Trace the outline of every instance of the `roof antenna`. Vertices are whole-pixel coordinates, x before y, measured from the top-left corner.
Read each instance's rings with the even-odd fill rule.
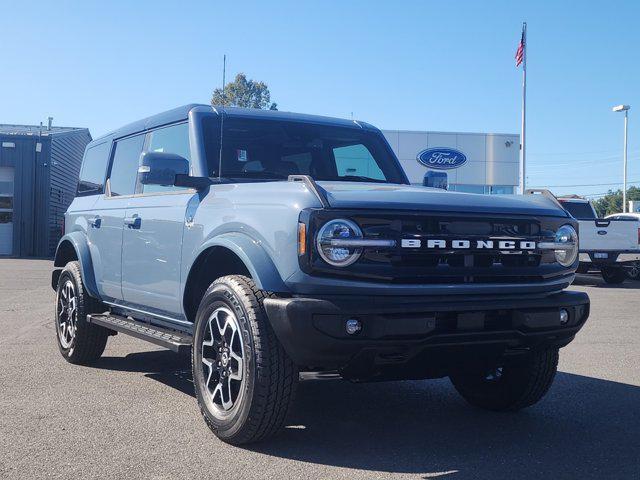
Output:
[[[224,108],[226,101],[225,85],[226,77],[226,53],[223,57],[223,64],[222,87],[222,105],[220,123],[220,141],[219,158],[218,179],[221,179],[222,162],[223,148],[223,129],[224,115],[225,111]]]

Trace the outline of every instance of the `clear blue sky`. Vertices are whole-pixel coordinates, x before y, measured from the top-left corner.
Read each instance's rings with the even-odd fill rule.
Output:
[[[519,133],[521,73],[513,61],[523,20],[529,23],[528,84],[528,124],[529,184],[542,186],[621,183],[622,115],[610,112],[613,104],[630,103],[630,180],[640,180],[640,2],[486,1],[340,1],[142,2],[124,1],[94,2],[3,2],[0,35],[0,123],[37,123],[52,115],[56,125],[89,127],[94,137],[139,118],[189,102],[208,103],[213,89],[221,84],[222,54],[228,55],[228,77],[240,71],[269,85],[273,99],[284,110],[363,119],[383,128],[398,129]],[[556,193],[598,194],[616,186],[553,188]]]

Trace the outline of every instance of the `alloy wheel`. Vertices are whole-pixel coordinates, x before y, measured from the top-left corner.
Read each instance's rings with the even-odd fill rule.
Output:
[[[58,337],[62,347],[66,349],[70,348],[75,337],[77,329],[77,307],[78,301],[74,284],[71,280],[67,280],[59,290],[57,296],[57,308],[56,310]]]
[[[219,307],[210,315],[205,326],[202,345],[202,367],[206,390],[217,414],[225,416],[240,400],[244,375],[244,363],[243,342],[237,319],[234,313],[226,307]]]

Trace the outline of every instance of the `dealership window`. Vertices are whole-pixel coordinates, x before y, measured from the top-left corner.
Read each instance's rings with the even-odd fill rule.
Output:
[[[104,180],[109,157],[109,153],[111,142],[107,142],[93,146],[87,149],[83,162],[77,189],[78,196],[85,195],[99,194],[103,192]]]
[[[506,185],[493,185],[489,187],[490,189],[489,193],[492,194],[513,194],[514,192],[514,186]]]
[[[136,182],[140,156],[144,141],[144,135],[137,135],[139,136],[130,137],[116,142],[115,151],[109,180],[110,192],[111,196],[131,195],[135,193]]]
[[[485,190],[486,186],[481,185],[455,184],[457,185],[450,185],[450,190],[459,192],[470,193],[482,194],[486,193]]]
[[[174,125],[155,130],[149,133],[149,138],[147,150],[154,152],[160,152],[177,154],[190,161],[191,155],[189,141],[189,130],[187,122],[182,124]],[[184,187],[156,185],[143,185],[143,193],[162,192],[184,190]]]

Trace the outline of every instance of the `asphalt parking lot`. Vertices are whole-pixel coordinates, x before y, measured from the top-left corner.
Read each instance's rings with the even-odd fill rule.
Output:
[[[356,385],[336,380],[304,381],[285,431],[271,442],[246,448],[231,447],[214,438],[202,420],[193,395],[189,360],[122,334],[111,338],[101,362],[91,368],[66,364],[57,350],[53,321],[53,292],[49,286],[50,261],[0,259],[0,478],[288,478],[450,478],[454,479],[613,478],[640,478],[640,281],[611,288],[595,276],[580,276],[573,288],[588,292],[592,300],[592,317],[574,342],[561,352],[560,372],[550,393],[540,404],[518,414],[490,413],[468,407],[446,380]]]

